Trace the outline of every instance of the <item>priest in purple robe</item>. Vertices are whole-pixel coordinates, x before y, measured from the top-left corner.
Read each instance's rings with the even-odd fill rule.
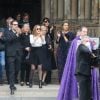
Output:
[[[78,91],[78,86],[75,75],[76,61],[76,54],[77,48],[81,42],[81,40],[82,36],[87,35],[87,31],[88,31],[87,27],[82,27],[80,30],[80,32],[78,32],[78,36],[75,36],[77,37],[73,40],[69,49],[68,55],[67,57],[65,66],[61,82],[60,88],[58,92],[57,100],[77,100],[78,96],[79,98]],[[99,95],[98,80],[98,76],[97,71],[98,73],[97,69],[94,68],[91,72],[92,74],[92,96],[93,100],[100,100]]]

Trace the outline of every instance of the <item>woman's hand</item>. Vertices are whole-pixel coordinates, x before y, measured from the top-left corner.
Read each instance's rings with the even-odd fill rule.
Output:
[[[26,47],[25,49],[26,51],[30,51],[30,47]]]

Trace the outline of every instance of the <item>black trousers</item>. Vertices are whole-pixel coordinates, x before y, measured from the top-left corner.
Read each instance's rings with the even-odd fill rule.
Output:
[[[21,61],[21,57],[18,55],[14,56],[11,56],[7,57],[7,63],[9,67],[8,66],[9,70],[9,80],[10,88],[13,88],[14,86],[14,84],[16,80],[20,69]]]
[[[5,68],[7,80],[7,81],[9,85],[9,68],[7,60],[7,56],[5,54]]]
[[[7,57],[7,63],[9,67],[9,80],[10,88],[13,88],[14,87],[15,79],[15,57]]]
[[[77,74],[77,78],[76,76],[78,82],[79,88],[79,100],[92,100],[92,97],[91,92],[92,94],[91,89],[91,77],[90,76],[78,75]]]
[[[20,50],[19,49],[16,53],[15,59],[14,64],[15,62],[15,81],[17,84],[18,80],[18,75],[21,68],[22,58],[22,51]]]
[[[21,80],[19,81],[23,82],[26,81],[24,82],[29,82],[29,77],[31,66],[29,63],[25,62],[24,61],[21,65],[21,72],[20,76]]]
[[[52,83],[51,82],[51,76],[52,72],[50,71],[48,71],[47,74],[45,82],[48,84]]]

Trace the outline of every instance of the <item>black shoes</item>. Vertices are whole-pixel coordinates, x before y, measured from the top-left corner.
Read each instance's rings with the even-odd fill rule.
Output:
[[[23,86],[25,85],[25,83],[24,82],[20,82],[20,85]],[[26,81],[26,86],[29,86],[29,82],[27,82]]]
[[[32,86],[32,83],[29,83],[29,87],[32,88],[33,84]]]
[[[20,85],[23,86],[24,86],[24,82],[21,82]]]
[[[32,88],[33,84],[33,80],[31,78],[29,81],[29,87]]]
[[[26,82],[26,85],[29,86],[29,82]]]
[[[15,86],[10,88],[11,92],[11,93],[9,94],[14,95],[14,91],[18,90],[17,89]]]
[[[40,79],[39,84],[39,88],[42,88],[42,81]],[[33,85],[32,82],[29,82],[29,86],[31,89]]]
[[[31,89],[33,85],[33,81],[31,79],[29,82],[29,86]]]
[[[14,89],[11,89],[11,93],[9,94],[14,95]]]
[[[39,88],[42,88],[42,81],[40,79],[39,84]]]

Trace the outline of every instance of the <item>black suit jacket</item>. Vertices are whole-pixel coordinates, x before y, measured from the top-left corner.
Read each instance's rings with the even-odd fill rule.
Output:
[[[20,37],[18,37],[17,38],[16,33],[13,32],[13,31],[6,28],[4,32],[4,34],[1,39],[5,42],[5,46],[6,56],[16,56],[17,51],[20,50],[21,50],[22,47],[20,41]],[[18,52],[21,53],[23,52]]]
[[[93,57],[92,54],[92,53],[89,49],[89,48],[82,44],[80,44],[77,50],[76,57],[76,65],[75,74],[78,75],[79,74],[89,76],[91,75],[91,58]]]

